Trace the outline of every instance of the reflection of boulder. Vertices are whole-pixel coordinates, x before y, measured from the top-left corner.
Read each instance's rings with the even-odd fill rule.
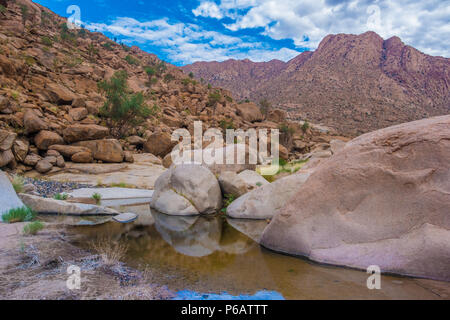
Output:
[[[222,236],[220,242],[220,250],[232,254],[237,254],[235,255],[243,254],[250,250],[254,245],[257,245],[252,239],[246,236],[234,228],[230,225],[224,223],[222,229]]]
[[[168,230],[173,231],[180,232],[185,231],[191,227],[198,220],[199,216],[173,216],[161,213],[153,209],[152,208],[151,212],[157,224],[163,227]]]
[[[178,221],[180,217],[172,217],[175,219],[171,219],[168,216],[164,217],[163,214],[154,213],[155,225],[158,231],[165,241],[174,247],[174,249],[178,252],[188,256],[201,257],[209,255],[218,249],[222,231],[222,222],[217,218],[197,217],[197,221],[189,220],[190,217],[183,217],[183,221]],[[191,226],[187,225],[192,222],[193,222]]]
[[[227,218],[227,222],[234,228],[243,234],[255,241],[255,242],[259,243],[260,239],[265,228],[267,227],[268,223],[266,220],[241,219],[233,219]]]

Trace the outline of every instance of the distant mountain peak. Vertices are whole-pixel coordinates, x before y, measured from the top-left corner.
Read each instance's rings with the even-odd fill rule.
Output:
[[[276,106],[287,109],[292,118],[305,119],[336,127],[346,133],[362,133],[402,122],[410,121],[426,117],[450,113],[450,59],[441,57],[432,57],[404,44],[400,38],[395,36],[385,40],[375,32],[369,31],[359,35],[349,34],[335,34],[326,36],[315,51],[305,51],[287,62],[276,60],[249,63],[250,59],[236,60],[232,62],[191,64],[182,68],[185,72],[193,72],[197,77],[201,77],[215,85],[229,89],[239,100],[250,99],[256,101],[266,98]]]

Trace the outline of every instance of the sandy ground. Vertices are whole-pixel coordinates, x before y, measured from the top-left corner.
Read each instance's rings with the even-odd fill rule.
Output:
[[[89,299],[104,299],[113,300],[142,299],[149,300],[170,298],[171,294],[167,289],[150,284],[151,275],[147,272],[141,272],[127,267],[119,262],[105,262],[101,256],[80,249],[70,244],[64,228],[59,225],[47,225],[45,229],[33,236],[24,236],[22,230],[25,223],[9,224],[0,223],[0,299],[6,299],[10,300],[21,299],[57,300],[62,299],[76,300]],[[68,267],[72,265],[80,266],[81,274],[81,282],[80,289],[70,290],[67,286],[67,281],[70,276],[67,272]]]

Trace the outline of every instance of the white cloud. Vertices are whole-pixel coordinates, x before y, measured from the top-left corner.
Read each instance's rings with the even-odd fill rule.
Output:
[[[446,0],[429,0],[425,1],[409,0],[398,1],[386,0],[286,0],[221,0],[219,5],[210,1],[202,1],[194,13],[201,8],[214,7],[213,14],[203,9],[201,16],[219,19],[226,17],[234,21],[225,25],[229,29],[233,31],[251,28],[263,28],[262,34],[277,40],[284,39],[292,39],[297,47],[308,47],[315,50],[322,38],[331,33],[349,33],[358,34],[370,30],[377,32],[384,38],[398,36],[406,43],[428,54],[450,57],[450,2]]]
[[[254,61],[267,61],[273,59],[277,59],[287,61],[297,56],[300,52],[286,48],[276,49],[276,50],[268,48],[262,43],[251,41],[246,42],[240,38],[226,35],[218,32],[205,30],[199,26],[194,24],[176,23],[170,23],[167,19],[163,19],[141,22],[135,19],[127,17],[119,17],[110,24],[100,23],[87,24],[86,27],[91,30],[96,30],[100,32],[109,32],[116,36],[121,36],[126,37],[134,41],[148,44],[159,47],[163,50],[168,53],[172,61],[183,64],[187,64],[197,61],[223,61],[231,58],[238,59],[248,58]]]
[[[193,10],[194,15],[197,16],[209,17],[218,19],[222,19],[224,17],[221,11],[217,5],[213,2],[203,2],[197,8]]]

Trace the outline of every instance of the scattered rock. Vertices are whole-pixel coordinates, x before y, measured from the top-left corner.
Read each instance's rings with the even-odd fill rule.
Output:
[[[138,217],[136,214],[132,213],[124,213],[113,217],[113,220],[120,223],[129,223],[135,221]]]
[[[93,161],[93,156],[91,151],[89,150],[85,152],[84,151],[76,153],[77,154],[72,155],[71,160],[72,162],[77,163],[92,163]]]
[[[234,172],[228,171],[224,171],[226,172],[222,172],[218,180],[222,191],[223,195],[232,195],[236,197],[239,197],[243,195],[248,192],[247,186],[245,182],[239,175]]]
[[[61,144],[65,143],[62,137],[56,133],[55,132],[43,130],[44,131],[41,131],[35,136],[34,141],[36,146],[41,150],[47,150],[49,146],[54,145]]]
[[[49,150],[54,150],[58,152],[66,158],[69,159],[75,154],[82,152],[87,152],[91,153],[90,149],[85,147],[74,146],[66,145],[53,145],[49,147]]]
[[[48,129],[48,125],[39,116],[31,109],[27,110],[24,115],[24,120],[23,120],[26,133],[28,134],[32,134],[43,130],[47,130]]]
[[[44,174],[50,171],[53,167],[53,165],[47,160],[39,160],[36,165],[35,168],[36,171],[42,174]]]
[[[144,151],[153,154],[157,156],[163,157],[170,153],[177,142],[172,142],[171,135],[165,132],[160,132],[158,133],[153,133],[147,140],[144,145]]]
[[[79,146],[88,148],[92,153],[94,159],[99,160],[110,163],[119,163],[123,162],[124,158],[124,153],[121,145],[119,141],[115,139],[104,139],[102,140],[82,141],[74,144],[75,146]]]
[[[9,164],[14,161],[14,156],[11,150],[6,150],[8,151],[0,151],[0,167],[3,167]]]
[[[76,98],[75,94],[65,87],[59,84],[55,83],[47,83],[46,86],[46,93],[49,99],[52,103],[63,104],[71,104],[74,99]]]
[[[1,130],[0,128],[0,151],[6,151],[11,149],[15,140],[18,134],[10,132],[6,130]]]
[[[39,161],[42,159],[39,155],[35,154],[30,154],[26,156],[23,162],[27,165],[30,166],[34,167],[38,162]]]
[[[81,141],[90,140],[103,139],[109,135],[109,130],[108,128],[92,124],[86,125],[80,124],[76,124],[68,127],[64,130],[63,135],[65,142],[72,143]]]
[[[82,120],[87,117],[88,113],[87,109],[83,107],[79,108],[74,108],[69,111],[69,115],[71,116],[74,121],[78,121]]]

